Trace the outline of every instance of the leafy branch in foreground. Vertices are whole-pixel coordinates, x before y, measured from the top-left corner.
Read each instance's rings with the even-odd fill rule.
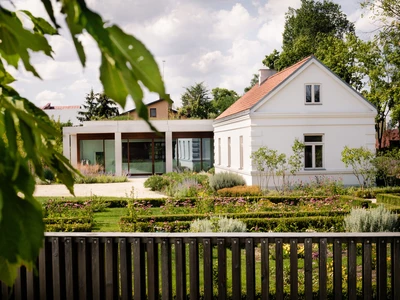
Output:
[[[48,0],[41,0],[54,27],[42,18],[36,18],[28,11],[11,11],[0,5],[0,179],[0,280],[9,285],[13,285],[19,265],[25,265],[31,269],[42,245],[44,228],[41,207],[33,196],[35,185],[34,175],[44,180],[44,166],[51,169],[58,180],[64,184],[73,193],[74,174],[79,174],[70,164],[66,158],[55,149],[57,133],[46,114],[26,99],[22,97],[9,85],[16,80],[7,71],[7,65],[17,69],[23,66],[36,77],[40,77],[29,59],[32,52],[41,52],[52,58],[52,49],[45,36],[57,34],[60,27],[56,22],[52,2]],[[84,0],[59,0],[61,11],[65,18],[81,63],[85,66],[86,58],[84,49],[78,37],[85,32],[91,35],[98,45],[101,52],[102,61],[100,69],[100,79],[107,95],[123,107],[129,94],[134,100],[138,114],[154,129],[148,119],[148,112],[142,101],[143,93],[139,80],[149,91],[158,93],[162,99],[168,99],[158,67],[152,55],[139,40],[125,33],[117,25],[107,26],[99,15],[89,9]],[[24,27],[20,18],[29,18],[32,24],[30,28]]]

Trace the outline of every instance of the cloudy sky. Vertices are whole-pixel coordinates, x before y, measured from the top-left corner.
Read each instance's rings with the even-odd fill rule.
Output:
[[[180,106],[180,97],[186,87],[198,82],[204,82],[208,88],[221,87],[232,89],[241,94],[253,75],[262,67],[262,59],[274,49],[280,50],[284,23],[284,15],[290,7],[298,8],[301,0],[143,0],[86,0],[89,7],[102,15],[104,19],[123,28],[127,32],[134,35],[144,43],[154,55],[164,76],[167,92],[171,94],[176,106]],[[100,92],[102,88],[98,78],[100,61],[99,51],[89,36],[84,35],[81,39],[84,44],[88,62],[84,70],[78,59],[68,32],[61,29],[61,35],[48,38],[55,53],[53,60],[41,55],[34,55],[33,63],[43,80],[36,79],[24,70],[9,70],[19,81],[13,85],[21,94],[40,106],[50,102],[54,105],[79,105],[84,102],[86,94],[93,88],[95,92]],[[358,0],[336,0],[351,21],[355,23],[358,35],[365,39],[369,39],[374,26],[368,17],[361,18],[362,11]],[[39,0],[13,0],[17,9],[27,9],[39,16],[44,15],[44,10]],[[149,102],[159,99],[156,94],[146,93],[144,101]],[[133,107],[131,100],[126,108]]]

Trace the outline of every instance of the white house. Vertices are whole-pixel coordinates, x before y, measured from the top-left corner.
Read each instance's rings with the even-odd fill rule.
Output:
[[[291,147],[296,138],[305,143],[304,168],[296,175],[296,180],[308,181],[316,176],[331,176],[342,179],[345,185],[358,184],[350,169],[346,169],[341,160],[341,152],[345,146],[354,147],[367,147],[373,150],[375,143],[374,119],[377,113],[375,107],[315,58],[311,56],[276,74],[271,70],[260,70],[260,78],[259,83],[219,116],[214,122],[215,168],[216,172],[228,171],[242,175],[249,185],[258,183],[258,173],[250,158],[251,153],[264,146],[276,150],[289,156],[292,152]]]

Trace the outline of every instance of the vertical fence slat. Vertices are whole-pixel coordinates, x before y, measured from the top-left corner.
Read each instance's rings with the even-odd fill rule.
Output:
[[[400,299],[400,246],[400,238],[394,238],[392,244],[392,253],[391,257],[392,259],[391,263],[392,281],[392,299]]]
[[[113,238],[106,238],[105,249],[105,277],[106,299],[117,299],[119,291],[118,278],[117,252],[118,248],[118,244],[115,244]]]
[[[25,289],[24,282],[25,269],[24,267],[20,267],[17,272],[17,277],[14,283],[13,289],[14,299],[17,300],[21,300],[24,298],[23,291]]]
[[[101,278],[100,255],[101,247],[100,242],[98,238],[92,238],[91,251],[92,249],[91,262],[92,281],[93,297],[95,299],[102,299],[103,295],[104,295],[103,291],[103,287],[101,282]]]
[[[355,240],[351,238],[348,243],[348,298],[351,299],[356,299],[357,294],[356,283],[357,270],[356,269],[357,264],[356,261],[356,248],[357,246]]]
[[[261,241],[261,288],[262,300],[268,300],[269,298],[269,247],[269,243],[267,238],[262,238]]]
[[[172,299],[172,287],[171,254],[171,246],[168,238],[163,238],[162,240],[161,251],[161,258],[162,292],[162,299]]]
[[[378,298],[381,299],[386,299],[387,297],[387,244],[386,239],[378,239],[377,246],[377,290]]]
[[[74,287],[74,274],[73,269],[74,271],[73,252],[73,243],[71,238],[67,236],[64,240],[65,269],[65,273],[66,293],[66,299],[72,299],[76,298],[74,292],[75,288]]]
[[[132,262],[131,245],[126,238],[120,238],[120,265],[121,287],[121,300],[132,300]]]
[[[51,278],[51,245],[49,246],[47,242],[47,238],[45,238],[44,242],[43,247],[40,251],[39,256],[39,276],[40,294],[40,298],[41,300],[45,300],[51,297],[52,295],[52,286],[50,276]]]
[[[145,282],[145,259],[144,250],[140,238],[133,238],[133,252],[134,260],[133,258],[134,268],[133,267],[134,275],[134,300],[146,299]],[[167,279],[162,278],[163,281]]]
[[[363,264],[362,268],[363,274],[362,278],[363,282],[363,298],[366,299],[372,299],[372,244],[370,238],[365,238],[367,239],[363,239]]]
[[[180,238],[179,238],[175,240],[175,255],[176,277],[176,298],[179,299],[186,299],[186,260],[185,245],[182,239]]]
[[[220,237],[217,241],[218,246],[218,299],[226,299],[227,297],[227,265],[226,250],[226,246],[225,239]]]
[[[1,282],[1,299],[6,299],[8,300],[9,298],[9,287],[3,282]]]
[[[204,276],[204,299],[209,300],[213,299],[213,273],[212,252],[212,248],[211,239],[209,238],[204,238],[203,241],[203,252],[204,264],[203,268]]]
[[[246,247],[245,245],[246,251],[246,295],[247,299],[255,299],[255,260],[254,247],[254,243],[253,238],[247,238],[246,241]]]
[[[30,270],[32,271],[27,271],[26,277],[27,279],[27,299],[30,300],[34,300],[38,299],[38,294],[37,279],[35,275],[34,274],[34,270]],[[1,296],[0,298],[1,300]]]
[[[189,254],[190,282],[190,299],[197,299],[200,297],[199,292],[199,263],[198,246],[197,239],[193,238],[191,238],[189,244]]]
[[[342,299],[342,244],[340,239],[334,239],[333,252],[333,265],[334,279],[333,285],[334,293],[334,299],[338,299],[338,300]]]
[[[327,299],[327,239],[325,238],[321,238],[319,242],[319,251],[318,255],[319,259],[319,295],[321,300],[323,299]]]
[[[232,293],[233,293],[232,297],[234,300],[238,300],[242,298],[241,296],[241,292],[242,288],[241,285],[241,254],[240,239],[238,238],[232,238],[231,242],[232,244]]]
[[[298,262],[297,239],[290,239],[290,298],[293,299],[298,299]]]
[[[61,299],[61,283],[60,276],[61,272],[60,263],[60,250],[59,239],[58,237],[54,237],[50,240],[52,240],[52,272],[53,294],[53,299],[56,300]]]
[[[312,284],[312,239],[310,238],[306,238],[304,242],[304,256],[305,254],[304,263],[305,283],[305,293],[306,299],[312,299],[313,297]]]
[[[87,281],[88,283],[87,276],[87,245],[86,238],[79,238],[78,247],[78,281],[79,299],[83,300],[84,299],[88,299],[88,289]]]
[[[147,261],[148,283],[148,300],[154,300],[159,299],[159,275],[158,252],[158,246],[153,238],[147,238]]]
[[[275,244],[275,249],[276,271],[276,299],[283,299],[283,241],[280,237],[279,238],[275,239],[276,246]]]

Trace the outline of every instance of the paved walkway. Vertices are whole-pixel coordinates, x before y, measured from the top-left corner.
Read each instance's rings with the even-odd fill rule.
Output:
[[[79,184],[74,185],[75,196],[90,196],[92,195],[101,196],[132,197],[131,193],[133,192],[135,198],[159,198],[166,197],[164,194],[152,191],[149,189],[144,187],[143,184],[147,178],[137,177],[133,178],[129,178],[128,182],[120,183]],[[51,185],[37,185],[35,191],[34,196],[63,197],[72,196],[64,185],[54,184]]]

